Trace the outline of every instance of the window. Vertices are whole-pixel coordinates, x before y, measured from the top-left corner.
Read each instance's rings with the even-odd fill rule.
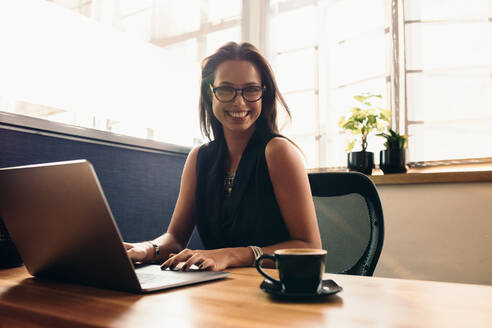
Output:
[[[91,16],[92,4],[93,0],[48,0],[48,1],[59,5],[69,9],[78,13],[82,15],[90,17]]]
[[[457,0],[436,0],[430,1],[415,0],[404,2],[404,8],[407,100],[407,110],[406,125],[411,138],[409,144],[409,156],[411,161],[425,161],[488,157],[492,156],[489,145],[492,141],[492,1],[486,0],[463,1]]]
[[[319,123],[318,119],[319,107],[318,94],[319,90],[317,69],[318,65],[318,40],[317,36],[318,26],[315,12],[318,8],[313,4],[299,6],[295,4],[286,8],[283,2],[271,1],[269,10],[270,16],[269,28],[271,32],[267,45],[269,46],[270,60],[275,72],[279,88],[282,93],[291,111],[292,119],[292,124],[281,123],[282,132],[292,138],[303,150],[309,164],[317,162],[318,155],[316,138],[319,132]],[[291,24],[295,21],[303,23],[300,24]]]
[[[0,110],[39,117],[59,122],[188,146],[203,142],[198,123],[198,103],[201,60],[226,41],[252,40],[267,56],[272,64],[279,86],[291,110],[293,119],[291,125],[280,115],[281,130],[304,150],[308,167],[346,166],[345,136],[338,126],[338,121],[354,104],[353,96],[365,91],[383,95],[380,105],[393,111],[392,127],[410,135],[407,160],[416,163],[460,159],[492,158],[488,145],[492,143],[492,0],[186,0],[2,0],[0,4],[0,97]],[[376,152],[383,148],[383,138],[372,137],[368,150]]]
[[[282,131],[294,140],[303,150],[307,156],[307,167],[346,166],[345,138],[337,124],[339,119],[353,104],[353,96],[365,91],[383,95],[382,106],[388,106],[389,71],[388,66],[388,45],[390,41],[387,27],[388,23],[385,13],[387,3],[383,0],[369,1],[347,0],[341,1],[271,0],[268,14],[268,53],[275,71],[279,86],[285,97],[292,114],[292,124]],[[375,138],[369,142],[369,150],[381,148],[382,140]]]
[[[352,106],[352,97],[362,91],[383,95],[382,105],[393,112],[393,128],[410,135],[407,159],[412,162],[491,157],[490,147],[483,146],[492,143],[492,0],[466,0],[411,0],[271,0],[268,13],[268,53],[277,72],[278,83],[292,109],[293,123],[285,132],[306,151],[309,167],[346,166],[345,143],[337,122]],[[369,150],[377,152],[384,147],[382,138],[374,137],[369,140]]]
[[[0,110],[43,118],[59,122],[187,146],[202,142],[198,119],[198,105],[200,70],[200,61],[226,41],[241,41],[242,0],[219,1],[215,0],[173,1],[169,0],[28,0],[24,1],[8,0],[0,2],[0,42],[5,50],[0,53],[0,71],[5,72],[0,77]]]

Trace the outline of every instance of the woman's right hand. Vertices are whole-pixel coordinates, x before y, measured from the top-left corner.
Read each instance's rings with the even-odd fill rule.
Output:
[[[147,256],[147,251],[148,247],[146,247],[145,243],[129,243],[123,242],[124,246],[127,252],[128,257],[134,262],[140,262],[144,261]]]

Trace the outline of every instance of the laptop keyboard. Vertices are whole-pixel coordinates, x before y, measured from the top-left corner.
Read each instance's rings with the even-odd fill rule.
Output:
[[[136,272],[138,280],[139,280],[141,284],[145,284],[156,280],[159,278],[157,275],[149,273],[140,272]]]
[[[157,274],[142,272],[136,272],[138,280],[139,280],[142,285],[146,284],[144,285],[155,283],[160,283],[171,284],[180,283],[184,281],[190,280],[190,277],[186,275],[181,276],[177,275],[166,275],[163,271],[163,274]]]

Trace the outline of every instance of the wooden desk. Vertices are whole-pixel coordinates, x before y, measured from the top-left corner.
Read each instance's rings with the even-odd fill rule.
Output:
[[[0,271],[0,326],[17,327],[70,327],[93,326],[134,327],[158,326],[165,327],[352,327],[492,327],[492,286],[487,286],[339,275],[327,275],[343,287],[344,291],[321,302],[308,303],[275,301],[258,288],[262,279],[253,268],[231,269],[232,275],[224,280],[159,292],[148,295],[137,295],[108,290],[36,280],[30,276],[23,267]]]

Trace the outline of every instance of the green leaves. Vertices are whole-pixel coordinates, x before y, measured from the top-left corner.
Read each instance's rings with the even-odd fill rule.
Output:
[[[364,93],[354,96],[354,99],[360,103],[360,107],[354,107],[350,109],[351,116],[345,117],[347,116],[342,116],[338,123],[341,128],[352,135],[360,135],[361,139],[362,150],[365,151],[367,147],[367,136],[374,132],[382,132],[390,122],[391,117],[391,113],[389,110],[379,107],[373,107],[372,102],[368,101],[369,99],[376,98],[382,99],[382,96],[369,93]],[[351,140],[348,140],[346,151],[351,151],[356,143],[355,139]]]
[[[347,145],[346,146],[345,151],[349,152],[354,148],[356,141],[354,138],[353,140],[351,140],[347,141]]]
[[[407,141],[409,136],[407,135],[401,135],[393,130],[389,128],[389,134],[387,133],[380,133],[376,135],[379,136],[386,138],[386,143],[385,141],[384,145],[387,149],[402,149],[406,148]]]
[[[362,93],[358,95],[354,96],[354,100],[355,99],[359,102],[363,103],[366,102],[367,99],[373,98],[377,98],[382,99],[382,95],[377,94],[373,94],[369,92],[365,92],[367,93]],[[370,104],[367,106],[371,106]]]

